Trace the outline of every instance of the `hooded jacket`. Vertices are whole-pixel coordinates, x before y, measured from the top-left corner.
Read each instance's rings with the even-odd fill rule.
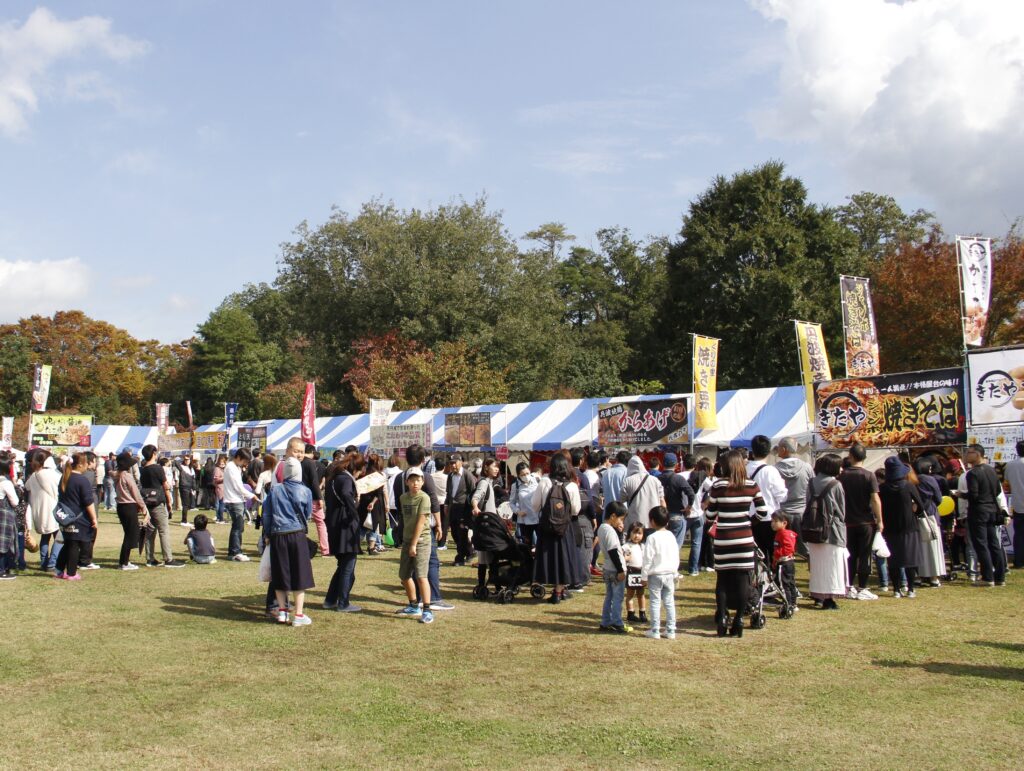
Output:
[[[627,465],[627,474],[618,498],[620,502],[627,503],[628,513],[625,523],[626,531],[635,522],[639,522],[646,528],[650,527],[649,513],[651,509],[663,505],[664,497],[663,488],[658,478],[648,473],[640,456],[632,456]]]
[[[791,516],[799,516],[803,514],[806,505],[808,486],[815,475],[811,466],[800,458],[790,457],[776,461],[775,466],[787,488],[787,496],[781,505],[782,511]]]

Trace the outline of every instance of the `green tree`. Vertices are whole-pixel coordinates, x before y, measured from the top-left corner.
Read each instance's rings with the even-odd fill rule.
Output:
[[[4,336],[0,342],[0,412],[5,416],[14,416],[29,412],[33,382],[33,371],[29,345],[25,337],[17,334]]]
[[[575,236],[569,233],[563,223],[550,222],[541,225],[537,228],[528,232],[523,236],[524,240],[541,242],[551,261],[559,256],[561,245],[576,240]]]
[[[833,366],[841,352],[841,322],[837,291],[839,274],[860,272],[864,266],[852,233],[836,221],[833,211],[810,204],[802,181],[785,175],[782,163],[771,162],[728,179],[720,176],[691,204],[678,241],[668,250],[668,278],[659,327],[663,379],[671,389],[688,390],[692,383],[691,341],[687,333],[693,331],[722,338],[717,382],[721,388],[753,387],[800,382],[792,319],[821,322]]]
[[[934,214],[920,208],[907,215],[891,196],[865,192],[861,192],[847,197],[847,202],[836,209],[836,219],[856,236],[860,254],[869,258],[872,265],[877,265],[885,256],[893,253],[903,243],[918,244],[923,242],[934,224]]]

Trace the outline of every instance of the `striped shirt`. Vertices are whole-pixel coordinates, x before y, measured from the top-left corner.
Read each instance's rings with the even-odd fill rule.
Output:
[[[752,532],[751,519],[751,504],[757,516],[764,517],[767,512],[766,503],[756,483],[748,479],[742,488],[731,487],[728,479],[717,479],[708,493],[707,519],[717,523],[714,539],[714,554],[715,570],[753,570],[755,543]]]

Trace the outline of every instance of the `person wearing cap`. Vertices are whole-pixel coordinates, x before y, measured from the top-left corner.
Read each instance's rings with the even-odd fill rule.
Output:
[[[890,579],[893,586],[893,597],[897,599],[905,596],[911,598],[915,597],[914,584],[917,572],[917,557],[919,549],[919,531],[917,519],[925,515],[925,506],[916,487],[908,479],[909,468],[897,456],[891,456],[885,460],[885,481],[879,489],[885,538],[890,551],[888,563]]]
[[[695,494],[685,475],[677,472],[678,456],[672,452],[665,452],[663,463],[663,471],[659,479],[664,489],[664,495],[669,516],[668,528],[675,537],[678,548],[682,548],[687,532],[690,532],[691,545],[688,563],[688,571],[693,577],[699,573],[698,566],[702,540],[704,521],[703,512],[699,509],[695,511],[693,506]]]
[[[1002,488],[995,470],[986,462],[984,448],[979,443],[968,446],[965,459],[971,469],[967,473],[967,522],[970,535],[981,569],[983,583],[989,586],[1004,586],[1006,566],[998,529],[1004,518],[1005,504],[1000,502]]]
[[[431,588],[427,577],[431,552],[431,541],[429,520],[431,512],[431,499],[422,489],[425,477],[418,465],[409,468],[405,473],[405,480],[408,490],[400,496],[399,502],[403,520],[403,538],[399,567],[399,578],[406,592],[408,604],[398,612],[403,616],[419,618],[422,623],[428,624],[433,622],[433,614],[430,608],[431,600]]]
[[[138,566],[130,563],[130,555],[139,544],[140,518],[142,518],[141,527],[148,527],[150,520],[148,510],[131,470],[137,461],[129,452],[125,451],[116,457],[114,477],[115,499],[117,515],[124,532],[124,536],[119,555],[119,569],[127,571],[137,570]]]
[[[304,612],[305,591],[315,586],[306,538],[308,523],[312,515],[312,494],[302,480],[302,467],[297,459],[290,457],[282,464],[282,482],[272,486],[264,506],[263,515],[264,535],[269,537],[271,578],[278,604],[278,624],[289,624],[288,594],[293,593],[294,613],[290,623],[294,626],[308,626],[313,622]]]

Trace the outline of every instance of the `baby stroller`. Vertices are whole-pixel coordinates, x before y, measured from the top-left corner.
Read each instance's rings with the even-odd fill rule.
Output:
[[[493,513],[481,512],[474,522],[472,544],[479,554],[487,553],[490,559],[487,582],[477,585],[473,591],[473,598],[482,600],[494,597],[500,604],[512,603],[519,592],[522,584],[529,582],[533,571],[533,558],[529,548],[517,543],[509,530],[505,520]]]
[[[766,625],[765,603],[776,605],[779,619],[790,619],[793,615],[794,609],[787,599],[780,580],[773,574],[763,552],[755,547],[755,567],[752,574],[752,589],[749,609],[751,616],[751,629],[761,629]]]

